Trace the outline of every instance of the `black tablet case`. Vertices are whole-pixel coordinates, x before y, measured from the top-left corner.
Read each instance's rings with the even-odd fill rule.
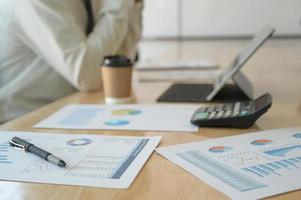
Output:
[[[201,102],[208,102],[210,101],[205,100],[208,95],[213,89],[213,85],[211,84],[174,84],[159,97],[157,101],[160,102],[196,102],[194,103]],[[251,99],[247,96],[245,94],[236,84],[226,84],[214,98],[210,102],[232,102],[247,100]]]

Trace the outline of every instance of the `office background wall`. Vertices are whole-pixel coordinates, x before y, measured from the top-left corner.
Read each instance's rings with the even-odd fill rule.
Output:
[[[144,21],[144,31],[143,35],[145,39],[164,38],[174,39],[180,35],[185,38],[189,38],[226,37],[244,37],[249,36],[257,31],[265,24],[270,24],[277,28],[277,36],[301,36],[301,28],[300,24],[301,16],[301,0],[229,0],[225,1],[219,0],[145,0]]]

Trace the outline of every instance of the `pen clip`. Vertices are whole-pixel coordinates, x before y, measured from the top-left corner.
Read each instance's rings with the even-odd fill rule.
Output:
[[[26,147],[22,145],[15,142],[11,140],[10,139],[9,143],[12,147],[26,151],[25,148]]]

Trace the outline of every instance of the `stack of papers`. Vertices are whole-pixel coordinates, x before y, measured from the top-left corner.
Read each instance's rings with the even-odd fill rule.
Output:
[[[198,70],[202,69],[204,70],[209,69],[213,70],[218,68],[218,65],[215,63],[213,63],[208,60],[192,60],[188,61],[179,60],[175,61],[163,61],[159,62],[153,61],[143,61],[137,64],[136,69],[139,71],[144,71],[163,70],[178,70],[191,69]]]
[[[139,82],[166,81],[205,81],[211,81],[218,76],[221,72],[217,64],[211,62],[207,60],[193,60],[191,61],[177,61],[155,62],[146,62],[138,63],[137,68],[136,66],[135,76]]]

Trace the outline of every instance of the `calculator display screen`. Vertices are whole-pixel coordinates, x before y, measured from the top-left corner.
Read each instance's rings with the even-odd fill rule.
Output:
[[[268,100],[266,96],[262,96],[264,97],[259,98],[256,100],[255,101],[255,109],[257,110],[265,106],[266,105]]]

